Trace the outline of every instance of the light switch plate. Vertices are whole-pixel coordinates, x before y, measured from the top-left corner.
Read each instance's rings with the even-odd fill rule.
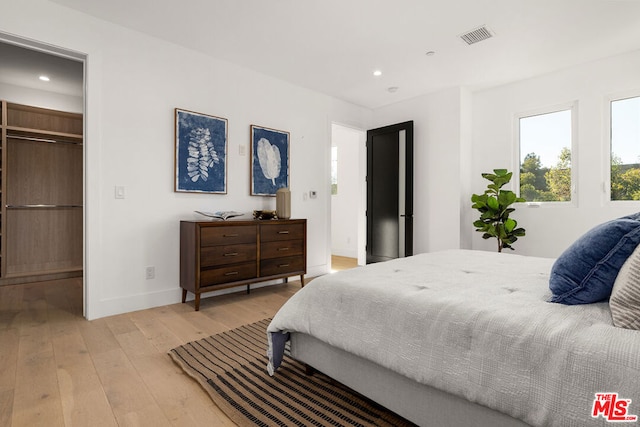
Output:
[[[115,199],[124,199],[125,197],[125,187],[123,186],[116,186],[115,189]]]

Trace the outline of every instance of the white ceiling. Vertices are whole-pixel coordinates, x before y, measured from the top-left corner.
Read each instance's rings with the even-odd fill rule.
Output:
[[[47,54],[37,50],[30,49],[7,43],[0,43],[0,83],[2,83],[79,97],[83,95],[83,66],[82,62],[65,58],[55,55]],[[45,82],[38,79],[43,74],[50,78],[50,82]]]
[[[640,49],[640,0],[322,0],[180,0],[52,0],[57,3],[95,16],[255,70],[268,75],[366,107],[375,108],[448,87],[463,86],[475,90],[526,78],[605,57]],[[460,40],[459,35],[485,24],[494,34],[494,38],[469,46]],[[382,69],[383,76],[373,78],[372,71]],[[388,87],[398,87],[395,93],[389,93]],[[424,54],[429,51],[436,51],[432,57]]]

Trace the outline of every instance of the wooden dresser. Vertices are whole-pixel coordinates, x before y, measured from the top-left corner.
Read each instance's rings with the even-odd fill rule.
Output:
[[[187,292],[195,293],[195,311],[199,310],[201,293],[242,285],[246,285],[249,293],[250,284],[275,279],[285,279],[299,275],[303,287],[306,270],[306,219],[292,219],[288,220],[244,220],[180,221],[180,285],[182,289],[182,303],[186,301]]]

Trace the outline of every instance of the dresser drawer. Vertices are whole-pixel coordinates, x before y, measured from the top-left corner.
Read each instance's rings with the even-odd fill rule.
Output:
[[[217,226],[213,227],[201,227],[200,246],[226,245],[248,243],[256,243],[256,226]]]
[[[278,275],[288,273],[304,271],[304,260],[303,256],[289,256],[291,257],[286,257],[263,260],[260,263],[260,276],[267,276]]]
[[[267,259],[291,256],[294,255],[304,255],[304,242],[301,238],[300,240],[288,240],[267,242],[261,243],[261,249],[260,253],[261,259]]]
[[[257,274],[256,267],[256,262],[250,262],[248,263],[236,264],[234,265],[202,270],[200,274],[200,287],[204,287],[212,285],[221,284],[255,278]]]
[[[304,239],[304,224],[298,223],[293,224],[265,224],[261,226],[260,231],[261,242],[277,241],[282,240],[291,240]]]
[[[200,267],[204,268],[213,266],[240,263],[251,261],[255,261],[257,257],[256,244],[254,243],[247,244],[211,246],[202,247],[200,254]]]

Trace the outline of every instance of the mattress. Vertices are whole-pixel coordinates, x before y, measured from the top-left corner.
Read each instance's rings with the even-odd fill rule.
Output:
[[[418,255],[324,276],[313,281],[290,299],[276,315],[268,329],[270,340],[271,370],[276,369],[281,342],[287,339],[287,332],[300,332],[417,382],[503,413],[534,426],[575,426],[604,425],[603,417],[591,417],[596,394],[614,392],[624,398],[640,403],[640,336],[638,332],[613,327],[608,302],[570,307],[549,302],[548,278],[553,260],[549,259],[478,251],[455,250]]]

